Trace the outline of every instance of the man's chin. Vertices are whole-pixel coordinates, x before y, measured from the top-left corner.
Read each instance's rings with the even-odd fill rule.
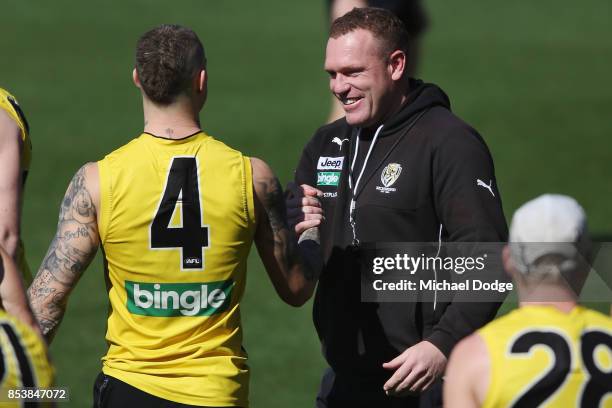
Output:
[[[357,115],[353,113],[346,113],[345,111],[345,117],[348,124],[352,126],[359,127],[364,127],[364,124],[366,124],[368,120],[361,115]]]

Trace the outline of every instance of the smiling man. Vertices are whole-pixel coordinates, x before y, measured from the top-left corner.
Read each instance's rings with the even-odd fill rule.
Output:
[[[365,244],[387,242],[506,241],[507,229],[496,184],[492,159],[485,143],[476,131],[452,113],[448,97],[437,86],[409,78],[413,41],[403,23],[389,11],[375,8],[356,8],[333,22],[326,51],[325,68],[330,77],[330,91],[343,105],[345,117],[319,129],[304,150],[296,171],[295,182],[318,188],[326,221],[320,228],[325,267],[320,278],[314,306],[314,320],[329,368],[324,376],[317,401],[318,407],[397,407],[441,405],[441,377],[450,351],[458,341],[493,318],[499,305],[487,303],[365,303],[360,300],[359,259]],[[307,222],[321,217],[319,207],[308,205],[308,198],[302,201],[288,201],[290,214],[298,214],[293,221],[298,235],[308,226]],[[488,188],[482,187],[477,180],[484,181]]]
[[[412,76],[418,67],[416,65],[418,58],[416,58],[419,48],[419,40],[424,34],[428,25],[428,17],[422,0],[327,0],[328,11],[331,18],[330,23],[356,7],[377,7],[386,9],[392,11],[403,22],[413,41],[413,45],[410,46],[410,50],[414,53],[415,58],[409,57],[409,61],[413,63],[408,69]],[[328,122],[332,122],[344,116],[344,111],[341,103],[332,97],[332,106]]]

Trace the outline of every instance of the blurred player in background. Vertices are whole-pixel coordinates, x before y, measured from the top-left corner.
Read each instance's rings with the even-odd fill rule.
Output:
[[[447,407],[494,407],[505,406],[528,407],[612,407],[612,318],[577,305],[578,294],[590,269],[589,264],[590,243],[583,209],[573,198],[559,195],[545,195],[527,203],[517,210],[512,220],[509,243],[503,252],[504,266],[517,285],[520,303],[520,308],[490,323],[458,344],[451,356],[446,373],[444,400]]]
[[[411,37],[412,44],[406,47],[412,54],[408,56],[409,66],[406,68],[412,77],[416,77],[417,65],[420,49],[420,42],[428,26],[428,19],[421,0],[327,0],[330,19],[330,23],[355,8],[370,7],[384,8],[394,13],[404,24]],[[328,120],[330,123],[346,115],[341,104],[336,98],[332,97],[331,111]]]
[[[188,406],[231,407],[248,407],[249,371],[246,352],[242,346],[240,303],[245,287],[247,257],[253,240],[276,291],[285,302],[298,306],[312,295],[320,267],[304,264],[302,256],[312,250],[312,259],[318,259],[318,229],[310,228],[298,245],[287,225],[283,193],[276,176],[263,160],[246,157],[200,130],[199,113],[207,98],[208,77],[204,49],[196,34],[190,29],[174,25],[162,25],[144,34],[138,41],[133,81],[142,92],[144,115],[144,133],[98,162],[86,164],[75,175],[62,202],[57,233],[29,291],[33,309],[47,338],[51,339],[63,316],[69,295],[102,244],[110,309],[106,338],[109,348],[94,388],[94,405],[98,407],[184,407]],[[309,225],[316,228],[320,220],[311,220]]]
[[[23,190],[30,165],[32,150],[28,123],[15,97],[0,87],[0,228],[0,244],[17,263],[27,285],[33,280],[25,259],[24,248],[20,236],[20,223],[23,198]]]
[[[2,305],[0,312],[0,407],[19,407],[23,405],[18,401],[9,402],[8,391],[27,387],[48,388],[53,384],[53,377],[54,373],[47,356],[47,350],[27,300],[23,284],[17,267],[11,256],[0,246],[0,298]]]

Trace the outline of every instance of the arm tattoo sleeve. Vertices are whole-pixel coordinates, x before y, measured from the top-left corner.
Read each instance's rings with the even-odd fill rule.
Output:
[[[286,267],[293,263],[297,252],[295,242],[292,238],[290,232],[286,219],[286,210],[282,193],[282,189],[278,180],[276,177],[262,179],[259,181],[260,189],[263,193],[263,205],[267,215],[272,234],[271,241],[273,242],[275,255],[276,254],[281,256],[277,257],[283,260],[283,266]]]
[[[261,191],[264,191],[264,205],[269,221],[272,233],[272,239],[274,246],[274,251],[278,258],[282,260],[283,266],[288,270],[298,263],[302,265],[301,272],[307,281],[314,281],[318,279],[317,267],[317,263],[310,260],[311,257],[320,257],[318,253],[312,249],[312,242],[306,245],[299,244],[299,249],[295,238],[295,234],[291,231],[287,223],[287,217],[284,196],[283,198],[281,185],[276,177],[272,177],[259,181]],[[318,229],[314,229],[313,234],[318,234]]]
[[[85,185],[85,165],[74,176],[62,201],[56,235],[53,240],[34,280],[28,292],[34,314],[38,321],[43,334],[50,341],[65,312],[68,296],[95,255],[99,242],[95,208],[90,194]]]

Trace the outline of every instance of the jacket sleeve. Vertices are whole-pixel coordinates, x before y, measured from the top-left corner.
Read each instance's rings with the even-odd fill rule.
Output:
[[[443,240],[450,242],[505,242],[507,238],[507,227],[496,182],[492,158],[486,145],[480,136],[472,129],[466,125],[455,127],[447,132],[442,141],[434,150],[432,167],[434,199],[437,213],[443,228]],[[485,302],[472,303],[462,302],[450,302],[431,334],[427,339],[448,356],[457,342],[493,319],[501,303]]]

